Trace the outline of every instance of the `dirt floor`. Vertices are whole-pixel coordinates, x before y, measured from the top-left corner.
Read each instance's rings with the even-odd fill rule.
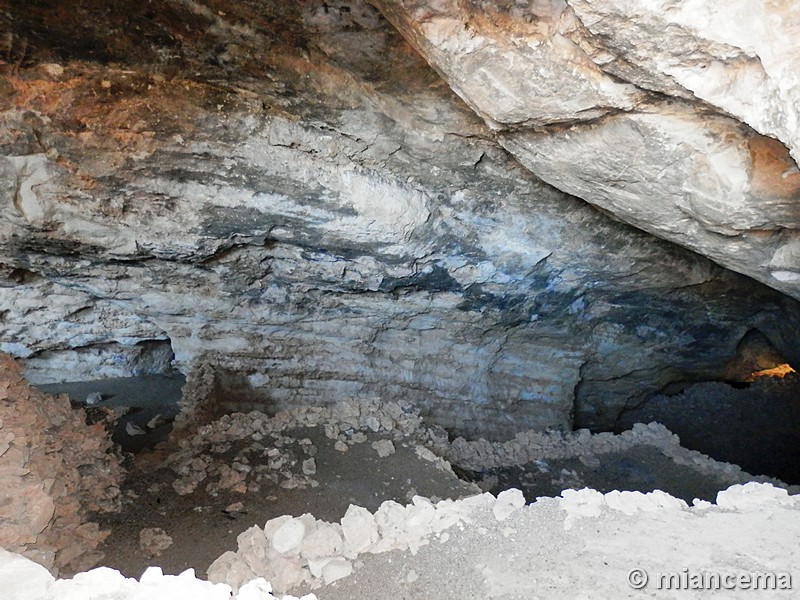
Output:
[[[237,537],[255,524],[261,527],[269,520],[284,515],[298,516],[309,513],[324,521],[338,522],[352,504],[376,511],[388,499],[407,505],[415,494],[436,500],[469,497],[483,490],[496,494],[511,487],[522,490],[527,501],[557,496],[567,489],[593,488],[597,490],[664,491],[691,504],[695,498],[712,501],[731,482],[675,462],[654,446],[635,446],[622,451],[529,462],[525,465],[470,471],[455,468],[455,473],[420,456],[416,439],[365,430],[330,436],[323,426],[295,428],[271,433],[263,439],[251,436],[193,448],[184,462],[207,458],[218,465],[232,465],[248,474],[240,485],[222,485],[219,472],[207,467],[196,489],[187,494],[175,462],[168,457],[178,451],[177,440],[154,451],[146,449],[165,439],[170,423],[147,424],[160,414],[168,420],[175,415],[181,380],[153,377],[48,386],[52,392],[67,392],[79,404],[91,393],[100,393],[99,405],[115,409],[120,416],[113,437],[127,452],[128,477],[123,486],[123,511],[94,517],[110,534],[99,549],[105,554],[102,565],[119,570],[124,576],[138,578],[148,566],[158,564],[165,573],[178,574],[191,567],[203,579],[210,564],[225,552],[237,550]],[[416,556],[404,551],[359,558],[356,574],[317,591],[319,599],[370,598],[558,598],[565,582],[548,573],[550,563],[574,560],[579,543],[564,534],[551,498],[535,503],[535,521],[498,529],[490,523],[450,533],[456,543],[426,545]],[[614,543],[614,518],[579,534],[597,538],[585,548]],[[164,546],[140,541],[143,530],[166,535]],[[382,457],[374,444],[391,440],[394,452]],[[276,476],[275,449],[286,464]],[[145,434],[127,432],[128,421],[138,425]],[[258,472],[272,473],[272,479],[253,476]],[[591,559],[603,562],[602,571],[609,563],[601,555]],[[587,577],[577,577],[585,586],[592,587]],[[522,552],[517,541],[528,540]],[[516,571],[510,572],[505,565],[514,563]]]
[[[180,495],[171,487],[176,478],[174,471],[157,465],[163,456],[157,453],[141,453],[132,460],[130,476],[124,487],[125,500],[122,513],[99,516],[100,526],[112,533],[99,549],[105,553],[103,565],[117,569],[127,576],[138,577],[148,565],[157,564],[167,573],[177,574],[192,567],[201,578],[205,576],[207,567],[225,551],[236,549],[238,535],[254,524],[262,526],[270,519],[283,515],[299,516],[307,512],[328,522],[339,522],[351,503],[375,511],[386,499],[406,504],[417,494],[434,500],[470,496],[480,491],[477,487],[439,468],[416,453],[413,444],[395,443],[395,454],[381,458],[371,443],[387,437],[370,433],[364,442],[350,446],[347,452],[337,450],[321,428],[287,430],[286,437],[296,441],[283,448],[288,452],[294,451],[299,461],[305,456],[299,440],[310,440],[314,449],[316,487],[288,489],[276,483],[262,484],[258,493],[239,493],[229,490],[219,490],[212,496],[200,485],[192,494]],[[495,494],[512,487],[521,488],[529,502],[541,496],[557,496],[565,489],[595,488],[601,491],[620,490],[650,491],[661,489],[690,503],[696,498],[714,501],[718,492],[728,486],[722,480],[700,474],[689,467],[678,465],[652,447],[636,447],[624,452],[602,455],[594,462],[569,459],[537,462],[482,474],[481,483]],[[157,556],[140,548],[140,531],[148,528],[160,528],[172,538],[172,544]],[[238,450],[234,447],[221,457],[231,461]],[[225,510],[239,501],[243,505],[236,511]]]
[[[310,439],[317,452],[315,456],[317,487],[287,489],[277,484],[262,484],[258,493],[239,493],[222,489],[213,497],[200,486],[192,495],[178,495],[171,486],[176,477],[172,470],[158,467],[159,455],[139,454],[132,463],[130,476],[124,487],[125,501],[122,513],[98,516],[101,527],[113,532],[99,549],[106,554],[102,564],[117,569],[127,576],[138,577],[147,566],[157,564],[167,573],[177,574],[188,568],[194,568],[199,577],[204,577],[208,566],[226,550],[236,550],[236,537],[255,523],[263,526],[269,519],[283,515],[297,516],[307,513],[328,521],[338,521],[352,503],[375,511],[385,499],[407,504],[415,494],[437,498],[460,498],[480,491],[474,486],[438,469],[436,465],[419,457],[412,446],[395,445],[395,453],[382,459],[370,444],[383,437],[373,434],[365,442],[350,446],[347,452],[338,451],[320,428],[287,431],[286,435],[297,440]],[[148,554],[139,547],[140,530],[153,527],[162,528],[173,540],[173,544],[157,557]],[[235,512],[225,512],[226,507],[241,501],[243,507]],[[303,455],[294,443],[298,455]]]

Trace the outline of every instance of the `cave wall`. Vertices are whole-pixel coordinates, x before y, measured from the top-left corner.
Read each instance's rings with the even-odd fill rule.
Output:
[[[797,358],[798,302],[689,251],[636,229],[539,180],[526,156],[513,157],[510,137],[463,102],[375,8],[362,2],[245,3],[81,1],[69,6],[37,0],[1,13],[6,43],[1,67],[0,158],[0,348],[52,373],[71,364],[73,350],[88,364],[102,365],[108,355],[87,348],[131,348],[150,340],[170,340],[177,367],[187,373],[210,363],[230,384],[226,402],[275,410],[306,402],[334,402],[345,396],[412,400],[434,421],[464,433],[503,438],[530,427],[612,426],[620,411],[675,380],[714,379],[748,330],[759,329],[786,358]],[[566,178],[589,163],[560,150],[551,153]]]

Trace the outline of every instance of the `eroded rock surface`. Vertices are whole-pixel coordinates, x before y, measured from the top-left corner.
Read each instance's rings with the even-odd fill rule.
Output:
[[[562,6],[533,4],[531,23],[504,8],[470,10],[468,31],[455,3],[443,2],[432,17],[421,2],[381,8],[470,105],[463,104],[374,7],[359,1],[239,4],[117,0],[101,10],[89,1],[67,10],[32,1],[8,11],[1,80],[0,193],[0,348],[27,359],[44,382],[78,364],[122,376],[164,364],[140,348],[142,343],[170,344],[179,369],[215,388],[218,400],[232,406],[278,409],[354,397],[412,401],[432,420],[462,433],[506,438],[529,428],[613,425],[618,413],[674,380],[715,379],[747,331],[760,330],[784,358],[797,361],[798,303],[687,251],[631,228],[542,183],[505,151],[509,147],[535,174],[652,232],[669,223],[681,243],[792,293],[796,187],[785,150],[720,113],[701,120],[692,97],[665,102],[662,93],[609,77],[554,18],[574,14]],[[779,200],[752,191],[757,180],[766,191],[780,180]],[[764,275],[773,261],[786,282]],[[474,65],[458,70],[477,41]],[[534,76],[531,60],[550,72]],[[735,207],[736,221],[718,222]],[[631,215],[615,210],[623,197]],[[622,171],[617,188],[607,173]],[[757,253],[760,267],[744,268]],[[725,258],[735,250],[742,263]],[[750,195],[764,206],[755,212]]]
[[[800,157],[800,110],[796,101],[800,88],[796,65],[800,59],[800,7],[791,3],[750,4],[721,2],[538,0],[529,3],[468,1],[374,0],[376,4],[472,108],[498,133],[502,144],[539,178],[640,228],[694,250],[727,267],[750,276],[795,297],[800,297],[799,225],[800,177],[796,162]]]

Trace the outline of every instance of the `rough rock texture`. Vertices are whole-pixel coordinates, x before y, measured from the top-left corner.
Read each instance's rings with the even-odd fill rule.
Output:
[[[796,67],[800,58],[800,8],[796,3],[686,2],[627,0],[535,0],[531,2],[484,2],[476,0],[374,0],[378,6],[472,108],[499,134],[502,144],[538,177],[607,211],[626,222],[687,247],[796,297],[800,297],[800,173],[795,162],[800,159],[800,79]]]
[[[415,554],[394,552],[363,557],[364,566],[343,580],[314,591],[321,600],[369,600],[454,597],[475,600],[494,598],[558,600],[565,598],[610,598],[635,600],[639,598],[699,599],[716,596],[741,599],[758,595],[777,598],[793,596],[796,585],[797,545],[793,542],[800,526],[798,499],[767,485],[749,484],[719,492],[715,505],[703,501],[692,506],[662,493],[571,491],[556,499],[545,498],[514,512],[499,522],[496,511],[501,499],[473,508],[466,525],[449,529],[447,540],[433,538]],[[716,587],[713,579],[706,576],[716,572]]]
[[[25,555],[56,573],[60,571],[79,571],[94,565],[102,556],[95,549],[107,534],[88,518],[90,512],[117,510],[119,499],[119,483],[122,473],[117,456],[111,452],[111,445],[102,423],[87,427],[83,410],[72,409],[66,397],[51,397],[31,388],[22,377],[20,367],[9,356],[0,354],[0,547]]]
[[[453,466],[481,483],[472,490],[493,491],[500,483],[495,475],[511,467],[521,467],[544,474],[538,479],[514,484],[527,490],[555,489],[556,494],[567,487],[585,487],[582,476],[573,470],[567,474],[549,464],[566,464],[573,460],[590,469],[600,468],[605,459],[632,453],[656,455],[645,468],[658,471],[655,461],[683,471],[684,478],[699,476],[723,487],[754,481],[770,483],[797,492],[800,488],[763,475],[752,476],[734,464],[720,462],[696,451],[682,447],[678,437],[658,423],[638,424],[618,435],[606,432],[592,435],[587,429],[571,432],[520,432],[506,442],[492,442],[483,438],[471,442],[460,436],[451,441],[443,428],[425,423],[411,406],[376,400],[343,400],[331,408],[307,407],[281,412],[271,418],[257,411],[227,415],[204,425],[180,440],[179,445],[165,460],[175,475],[170,485],[178,495],[187,495],[203,489],[213,497],[224,489],[238,494],[259,493],[264,485],[277,484],[286,489],[305,489],[318,487],[316,465],[311,473],[304,467],[319,450],[309,438],[303,438],[305,428],[321,428],[328,439],[336,441],[336,449],[342,451],[368,441],[368,434],[376,433],[384,437],[370,445],[380,457],[396,452],[396,444],[412,446],[417,456],[454,477]],[[692,490],[689,501],[700,492],[688,485],[675,492],[666,480],[649,478],[652,483],[680,497]]]
[[[793,294],[794,287],[748,265],[755,250],[792,279],[796,183],[782,148],[720,113],[701,120],[691,97],[667,103],[660,94],[610,78],[563,34],[531,34],[555,14],[573,14],[556,6],[524,26],[512,13],[480,40],[506,44],[509,31],[520,35],[529,58],[478,53],[467,92],[447,65],[485,20],[464,27],[456,3],[437,3],[448,27],[415,11],[410,1],[382,8],[491,127],[503,125],[500,137],[463,104],[374,8],[360,1],[227,3],[167,0],[98,2],[86,0],[69,7],[33,0],[3,12],[0,131],[0,348],[26,359],[45,382],[79,364],[129,372],[157,369],[164,362],[140,352],[142,343],[171,344],[178,367],[193,381],[205,380],[228,405],[277,409],[360,396],[412,401],[437,422],[463,433],[506,438],[528,428],[611,427],[619,413],[672,381],[715,379],[747,331],[760,330],[783,358],[800,362],[798,303],[682,249],[634,229],[540,182],[502,148],[509,147],[542,178],[608,208],[605,198],[655,198],[664,205],[620,216],[653,232],[670,220],[686,245]],[[610,192],[613,177],[594,181],[598,155],[610,161],[649,131],[662,132],[662,143],[637,151],[631,191]],[[538,93],[529,60],[559,75],[541,83],[562,96]],[[677,207],[668,185],[685,186],[688,217]],[[735,206],[740,220],[720,229],[717,217]],[[489,76],[526,86],[523,90],[489,85]],[[683,155],[726,174],[710,176]],[[577,161],[569,123],[585,154]],[[724,259],[722,246],[743,256],[740,262]],[[428,44],[427,22],[442,34]],[[549,153],[543,167],[536,166],[539,147]],[[680,143],[679,156],[657,150]],[[575,66],[564,68],[563,56],[574,56]],[[763,205],[757,216],[748,193]],[[694,243],[709,236],[723,245]],[[484,107],[487,97],[505,105]],[[492,92],[474,100],[475,89]]]
[[[790,590],[796,552],[792,537],[798,532],[798,498],[767,484],[750,483],[728,487],[717,495],[716,504],[696,500],[692,506],[659,490],[649,493],[613,491],[605,494],[589,489],[565,490],[560,498],[543,498],[527,506],[519,489],[433,504],[420,496],[407,506],[386,501],[374,514],[353,505],[339,524],[318,521],[311,515],[280,517],[241,534],[238,551],[225,553],[210,569],[209,580],[226,582],[234,588],[260,573],[268,573],[276,590],[290,584],[294,590],[314,589],[319,598],[427,598],[449,596],[461,598],[637,598],[644,592],[624,575],[637,567],[653,577],[646,593],[657,588],[657,572],[772,572],[783,577],[782,590]],[[294,547],[278,550],[274,541],[282,530],[297,525],[303,529]],[[323,581],[325,565],[346,564],[358,558],[359,568],[337,571],[337,586],[327,587],[332,581]],[[337,540],[336,545],[321,544],[320,533]],[[314,558],[322,548],[333,555],[322,559]],[[671,561],[685,561],[671,568]],[[681,597],[658,593],[658,597]]]

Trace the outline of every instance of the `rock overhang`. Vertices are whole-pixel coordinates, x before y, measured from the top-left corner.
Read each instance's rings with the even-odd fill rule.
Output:
[[[13,107],[2,115],[10,136],[4,141],[5,171],[13,193],[3,201],[2,263],[45,276],[32,285],[4,282],[4,348],[31,354],[111,341],[169,339],[183,371],[205,355],[226,370],[265,374],[269,383],[256,396],[279,407],[329,395],[409,395],[448,425],[467,433],[496,418],[501,437],[519,426],[608,426],[620,410],[677,378],[714,378],[747,330],[760,329],[785,355],[795,351],[796,303],[678,248],[625,226],[542,183],[506,153],[511,149],[532,172],[622,218],[619,197],[631,201],[628,221],[662,236],[665,225],[683,243],[725,265],[729,253],[759,257],[758,276],[768,265],[787,281],[793,272],[794,175],[773,165],[786,160],[785,151],[724,115],[698,116],[688,95],[672,102],[673,146],[688,143],[677,133],[688,128],[699,154],[713,170],[706,146],[720,153],[723,173],[735,162],[738,190],[781,180],[781,198],[757,215],[750,195],[715,207],[722,185],[711,188],[707,203],[683,189],[672,212],[641,211],[636,199],[673,198],[673,189],[653,194],[663,156],[655,152],[636,178],[610,186],[598,162],[617,168],[624,145],[603,137],[606,123],[637,133],[645,151],[652,132],[662,132],[664,102],[645,113],[629,109],[649,92],[618,85],[592,88],[605,95],[603,115],[591,115],[582,108],[550,129],[529,115],[481,122],[414,53],[374,8],[356,1],[327,12],[312,2],[292,7],[277,3],[219,11],[161,3],[150,18],[130,3],[119,2],[116,10],[88,25],[100,50],[62,44],[74,22],[39,14],[56,32],[48,42],[35,33],[36,2],[15,15],[9,58],[20,56],[21,39],[31,39],[18,65],[3,74]],[[546,52],[559,59],[585,52],[561,34]],[[106,41],[102,29],[127,14],[140,25]],[[741,205],[733,226],[757,228],[742,235],[720,230],[719,216]],[[671,175],[676,187],[701,176],[691,169]],[[555,14],[535,4],[539,26]],[[415,44],[455,88],[446,69]],[[415,25],[391,19],[407,36]],[[625,162],[641,160],[643,152],[627,152]],[[752,167],[764,156],[772,171]],[[152,26],[162,34],[140,38]],[[621,101],[608,110],[612,91]]]

